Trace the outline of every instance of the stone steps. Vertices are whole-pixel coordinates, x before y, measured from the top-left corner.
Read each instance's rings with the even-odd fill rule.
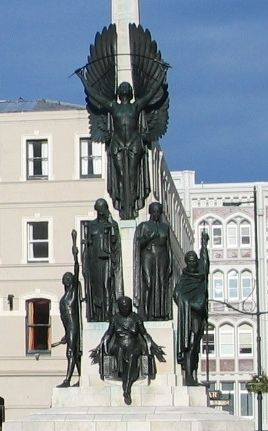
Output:
[[[137,407],[133,406],[111,407],[94,407],[71,407],[51,408],[29,416],[21,420],[10,421],[3,424],[3,431],[242,431],[254,431],[254,425],[252,421],[229,415],[227,412],[222,412],[206,407]]]

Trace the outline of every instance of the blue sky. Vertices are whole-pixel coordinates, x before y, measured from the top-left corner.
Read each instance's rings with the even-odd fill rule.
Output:
[[[268,0],[140,0],[141,24],[150,30],[160,49],[163,57],[173,68],[169,70],[170,106],[169,130],[161,142],[170,170],[192,169],[196,171],[198,181],[211,182],[254,181],[268,181],[268,25]],[[44,98],[84,104],[84,93],[78,78],[68,76],[77,68],[85,63],[89,45],[93,42],[95,33],[110,22],[110,0],[0,0],[0,99],[15,99],[19,97],[29,100]]]

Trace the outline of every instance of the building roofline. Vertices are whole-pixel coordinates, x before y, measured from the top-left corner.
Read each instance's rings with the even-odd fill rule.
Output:
[[[9,113],[28,112],[57,111],[78,110],[85,110],[85,106],[71,103],[46,99],[32,100],[26,100],[20,97],[20,98],[13,100],[0,100],[0,113]]]

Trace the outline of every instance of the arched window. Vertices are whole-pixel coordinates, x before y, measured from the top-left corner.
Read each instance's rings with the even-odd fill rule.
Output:
[[[251,272],[246,270],[247,271],[243,271],[241,275],[241,293],[242,299],[244,299],[249,298],[252,294],[253,285],[252,274]]]
[[[227,225],[227,247],[231,248],[235,248],[238,246],[237,235],[238,231],[237,227],[237,223],[235,221],[231,220]]]
[[[49,353],[51,348],[51,332],[50,309],[50,300],[42,298],[34,298],[26,301],[26,354],[37,353]]]
[[[253,351],[253,329],[251,325],[247,324],[243,324],[238,327],[238,339],[239,355],[252,355]]]
[[[212,278],[212,298],[216,300],[223,300],[224,298],[224,293],[223,278],[223,274],[221,271],[217,271],[213,273]]]
[[[249,222],[245,220],[243,220],[240,224],[240,246],[243,247],[250,247],[251,243],[251,226]]]
[[[212,225],[212,246],[215,247],[222,247],[222,225],[220,221],[216,220],[215,220]]]
[[[219,333],[220,335],[220,357],[233,357],[234,355],[234,327],[228,324],[225,324],[220,327]]]
[[[206,331],[206,327],[202,340],[202,348],[201,350],[203,355],[206,355],[206,351],[208,347],[208,354],[211,356],[215,356],[215,328],[213,324],[209,323],[208,324],[208,331]]]
[[[228,300],[237,300],[238,298],[238,272],[233,270],[228,273]]]

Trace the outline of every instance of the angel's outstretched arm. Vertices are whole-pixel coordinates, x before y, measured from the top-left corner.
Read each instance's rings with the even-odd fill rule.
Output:
[[[81,80],[84,86],[86,94],[88,99],[92,104],[93,106],[98,105],[100,105],[106,109],[110,112],[112,107],[113,101],[104,96],[99,89],[95,89],[91,82],[91,81],[88,77],[88,75],[86,67],[80,69],[75,72],[77,75]]]
[[[114,102],[115,101],[111,100],[108,99],[97,91],[92,87],[90,88],[90,92],[88,96],[90,101],[92,97],[92,99],[93,99],[103,107],[109,112],[111,112]],[[94,105],[94,102],[93,103]]]

